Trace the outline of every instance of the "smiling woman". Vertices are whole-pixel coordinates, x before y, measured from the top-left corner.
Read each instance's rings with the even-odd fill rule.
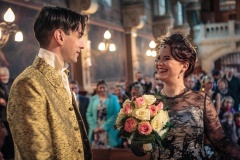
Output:
[[[158,149],[155,144],[151,153],[151,159],[155,160],[160,159],[193,159],[200,160],[207,159],[204,149],[204,136],[206,133],[206,138],[219,150],[223,153],[240,160],[240,148],[231,141],[224,133],[218,118],[218,116],[214,106],[210,98],[206,93],[199,91],[195,91],[185,88],[184,79],[191,75],[194,69],[195,63],[197,58],[197,54],[194,48],[187,39],[187,38],[180,34],[173,34],[163,40],[159,48],[159,53],[157,57],[155,66],[159,75],[159,79],[163,81],[164,86],[160,93],[164,100],[165,98],[165,104],[168,108],[168,112],[170,119],[170,123],[175,125],[170,130],[166,137],[162,142],[163,149]],[[132,149],[139,153],[144,152],[143,148],[132,141]],[[144,155],[143,153],[138,155]]]

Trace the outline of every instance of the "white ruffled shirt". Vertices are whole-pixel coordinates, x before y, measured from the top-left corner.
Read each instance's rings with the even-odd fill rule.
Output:
[[[62,66],[58,57],[52,52],[42,48],[40,48],[38,55],[41,58],[46,61],[46,63],[53,67],[54,68],[59,71],[59,73],[62,77],[62,81],[71,101],[72,101],[72,97],[71,92],[69,85],[68,76],[64,71],[69,67],[69,64],[65,62],[64,65],[65,66]]]

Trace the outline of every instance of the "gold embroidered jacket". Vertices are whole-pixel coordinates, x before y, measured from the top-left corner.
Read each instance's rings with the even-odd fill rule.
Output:
[[[15,153],[15,160],[45,160],[49,159],[64,160],[88,160],[92,159],[92,154],[84,125],[78,108],[77,107],[75,99],[73,97],[71,102],[62,82],[62,78],[58,71],[46,63],[43,59],[36,57],[33,63],[33,65],[24,70],[16,79],[13,84],[10,92],[8,105],[7,108],[7,116],[14,141]]]

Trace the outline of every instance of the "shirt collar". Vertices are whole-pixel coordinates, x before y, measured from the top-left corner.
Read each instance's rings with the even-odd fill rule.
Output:
[[[69,67],[69,64],[66,62],[64,62],[64,66],[62,66],[59,59],[56,54],[48,50],[41,48],[40,49],[38,55],[41,58],[46,61],[46,63],[53,67],[54,68],[63,72]]]

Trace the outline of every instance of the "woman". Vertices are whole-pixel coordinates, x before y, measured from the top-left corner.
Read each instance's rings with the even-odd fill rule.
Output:
[[[199,160],[206,159],[204,148],[204,133],[216,148],[229,155],[240,160],[240,148],[231,142],[225,135],[220,123],[214,106],[208,95],[205,102],[205,92],[194,91],[186,88],[184,84],[184,79],[190,75],[193,71],[197,57],[195,49],[185,37],[180,34],[174,34],[165,38],[161,44],[158,55],[155,61],[155,66],[158,72],[160,78],[164,83],[164,87],[161,91],[169,110],[170,121],[174,126],[168,133],[166,138],[162,142],[163,147],[160,152],[154,146],[152,154],[152,159],[164,159]],[[137,146],[135,142],[132,142],[132,149],[134,153],[143,151],[142,146]]]
[[[212,77],[207,75],[205,76],[203,76],[201,80],[201,91],[205,92],[212,100],[213,104],[214,104],[218,115],[219,115],[221,106],[221,101],[220,94],[218,93],[216,93],[214,100],[213,97],[214,93],[212,89],[213,89],[213,81],[214,81]]]
[[[114,129],[114,127],[117,115],[120,110],[120,105],[119,105],[117,96],[108,93],[107,86],[106,82],[104,80],[100,80],[97,84],[96,93],[91,99],[86,113],[87,121],[89,125],[89,129],[88,136],[89,140],[92,145],[93,148],[111,148],[116,147],[121,144],[120,143],[120,139],[117,137],[118,131]]]

